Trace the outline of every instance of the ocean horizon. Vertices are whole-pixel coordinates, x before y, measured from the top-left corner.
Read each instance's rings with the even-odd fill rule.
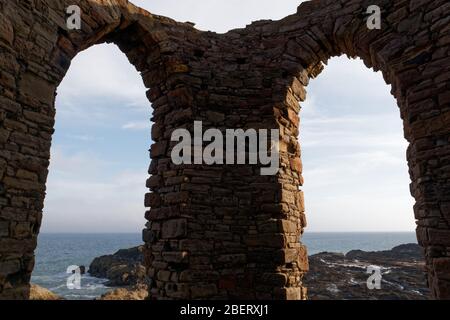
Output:
[[[66,271],[69,266],[84,266],[88,267],[94,258],[104,255],[112,254],[121,249],[130,248],[143,244],[141,233],[40,233],[38,240],[38,246],[36,250],[36,262],[31,281],[35,284],[44,287],[66,299],[73,300],[91,300],[113,289],[104,285],[108,280],[91,277],[88,273],[82,277],[82,288],[78,290],[69,290],[65,284],[69,275]],[[325,252],[335,252],[346,253],[352,250],[377,251],[388,250],[398,245],[410,243],[417,243],[416,232],[305,232],[301,242],[307,246],[309,255]]]

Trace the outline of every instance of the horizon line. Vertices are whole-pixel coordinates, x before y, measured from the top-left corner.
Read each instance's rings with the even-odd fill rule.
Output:
[[[142,232],[120,231],[113,231],[109,232],[99,231],[81,232],[77,232],[69,231],[71,232],[61,231],[56,232],[52,231],[42,231],[38,234],[141,234]],[[317,233],[415,233],[416,231],[415,230],[409,231],[411,230],[399,230],[395,231],[391,230],[377,231],[323,231],[317,230],[319,231],[312,231],[304,232],[303,236],[304,235],[306,234]]]

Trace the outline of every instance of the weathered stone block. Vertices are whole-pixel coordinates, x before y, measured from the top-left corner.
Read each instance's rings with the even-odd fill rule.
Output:
[[[298,258],[297,263],[298,267],[301,271],[305,272],[309,271],[309,263],[307,249],[305,246],[301,245],[298,250]]]
[[[16,273],[17,272],[20,270],[20,260],[16,259],[17,260],[10,260],[2,261],[2,263],[0,265],[0,276],[4,276]]]
[[[31,234],[31,226],[29,222],[19,222],[21,223],[17,223],[13,228],[13,234],[15,238],[20,239],[26,238],[30,236]]]
[[[10,131],[6,129],[2,128],[0,128],[0,143],[3,144],[7,142],[10,135]]]
[[[225,255],[221,255],[217,257],[217,262],[227,264],[237,265],[246,263],[247,259],[245,254],[227,254]]]
[[[161,234],[163,239],[171,239],[175,238],[184,237],[187,235],[187,223],[186,219],[175,219],[173,220],[169,220],[162,223],[162,227]]]
[[[160,186],[162,180],[160,176],[158,175],[153,175],[147,180],[146,184],[147,188],[154,188]]]
[[[284,287],[287,283],[287,278],[286,274],[280,273],[263,273],[261,281],[266,285],[280,287]]]
[[[171,272],[169,271],[164,270],[160,270],[157,275],[157,278],[159,281],[168,282],[170,279]]]
[[[12,45],[13,43],[14,35],[13,26],[11,22],[4,14],[0,13],[0,40],[4,40],[7,44]]]
[[[274,289],[274,295],[275,299],[280,300],[300,300],[302,299],[302,295],[301,288],[293,287],[289,287],[291,288],[278,288]]]
[[[436,229],[429,229],[428,233],[429,241],[431,244],[435,245],[439,245],[450,246],[450,230]]]
[[[156,207],[160,206],[162,202],[161,197],[159,194],[151,193],[147,193],[145,196],[145,207],[151,208],[149,207]]]
[[[237,284],[237,280],[235,275],[227,275],[225,276],[221,276],[219,282],[219,289],[232,290],[236,288]]]
[[[282,191],[281,202],[284,202],[290,204],[294,204],[295,202],[295,194],[294,192],[283,189]]]
[[[168,262],[177,263],[185,263],[188,261],[189,257],[188,252],[182,251],[184,252],[163,252],[163,257],[164,261]]]
[[[450,269],[450,258],[436,258],[438,259],[433,259],[433,263],[434,271],[440,279],[450,281],[450,274],[449,276],[448,272]]]
[[[167,150],[167,142],[165,141],[161,141],[163,142],[158,142],[152,145],[150,153],[151,153],[151,157],[154,158],[158,157],[163,156],[166,154]]]
[[[211,298],[218,293],[217,286],[214,284],[205,284],[203,285],[195,285],[190,288],[191,294],[191,298],[193,299],[206,298]]]
[[[190,239],[186,239],[184,240],[180,240],[180,244],[179,245],[181,250],[185,251],[194,252],[199,252],[197,253],[203,252],[207,252],[212,251],[214,247],[212,242],[210,241],[198,240]]]
[[[296,262],[298,261],[299,257],[298,249],[283,249],[285,250],[281,250],[279,254],[281,258],[281,262],[285,264],[289,263]]]
[[[46,80],[30,72],[28,72],[23,75],[19,81],[19,85],[18,86],[21,93],[30,97],[33,97],[45,103],[51,104],[54,100],[55,94],[55,86],[50,83]]]
[[[7,221],[0,221],[0,237],[8,237],[9,235],[9,224],[11,224]]]
[[[294,222],[290,220],[281,220],[280,223],[281,224],[280,229],[279,231],[285,233],[298,233],[298,228],[297,223]]]
[[[198,282],[215,281],[219,279],[219,273],[215,271],[205,270],[185,270],[180,273],[179,280],[182,282]]]
[[[146,243],[154,243],[157,239],[157,232],[152,230],[144,229],[143,232],[143,241]]]
[[[207,116],[208,120],[215,124],[220,123],[222,123],[225,119],[225,114],[217,112],[212,111],[208,111],[207,114]]]
[[[265,235],[251,236],[247,236],[245,239],[245,243],[249,246],[254,247],[258,247],[258,246],[262,247],[277,248],[284,248],[286,245],[286,239],[284,235],[282,234],[263,234]]]
[[[170,205],[174,204],[185,203],[189,201],[189,192],[187,191],[181,191],[183,192],[178,192],[168,193],[164,196],[164,200],[165,204]]]
[[[36,173],[21,169],[19,169],[16,174],[17,178],[22,179],[33,181],[38,181],[38,176]]]

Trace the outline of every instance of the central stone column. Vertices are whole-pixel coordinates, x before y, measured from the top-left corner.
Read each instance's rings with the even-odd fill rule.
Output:
[[[176,70],[165,87],[152,87],[150,94],[154,109],[152,137],[155,142],[151,149],[152,162],[149,172],[151,176],[147,183],[152,192],[146,195],[146,206],[150,208],[146,215],[149,222],[143,234],[147,249],[146,262],[152,283],[151,298],[160,299],[305,299],[307,291],[302,288],[302,275],[308,270],[306,250],[299,241],[305,222],[303,207],[303,194],[298,188],[301,182],[301,165],[296,144],[298,129],[298,102],[288,114],[297,125],[280,125],[288,103],[282,95],[290,80],[274,81],[274,77],[281,77],[282,71],[268,64],[262,52],[249,54],[242,44],[238,31],[227,34],[228,41],[216,41],[221,36],[212,34],[208,40],[191,47],[185,44],[183,53],[169,69]],[[217,165],[193,164],[175,165],[170,155],[177,142],[171,142],[171,135],[175,129],[187,129],[194,137],[194,121],[202,121],[203,131],[217,128],[225,136],[227,129],[275,129],[280,131],[280,153],[281,167],[277,175],[267,176],[261,175],[261,165]],[[256,31],[247,41],[254,41]]]

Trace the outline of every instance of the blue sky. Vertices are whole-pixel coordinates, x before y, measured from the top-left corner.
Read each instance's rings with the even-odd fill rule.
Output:
[[[66,77],[58,89],[56,131],[52,148],[52,156],[44,214],[43,232],[138,232],[145,225],[143,199],[149,159],[151,106],[145,96],[145,89],[139,75],[115,45],[101,45],[89,49],[76,57]],[[396,104],[380,74],[367,69],[361,61],[341,57],[332,59],[323,74],[308,87],[308,99],[302,106],[302,129],[300,139],[303,151],[306,202],[309,231],[414,231],[413,200],[409,194],[409,177],[405,157],[407,143],[403,138],[401,122]],[[185,0],[131,1],[154,13],[169,16],[177,20],[195,22],[198,29],[222,32],[245,25],[257,19],[278,19],[295,12],[299,1],[285,0],[278,1],[266,0],[251,1]]]

